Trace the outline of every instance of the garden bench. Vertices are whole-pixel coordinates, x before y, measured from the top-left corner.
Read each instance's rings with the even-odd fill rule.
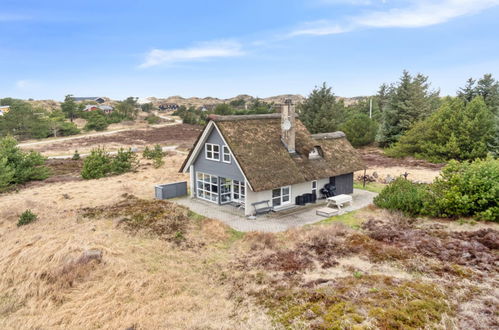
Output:
[[[273,208],[270,204],[269,200],[265,200],[265,201],[256,202],[251,204],[255,209],[255,215],[264,214],[272,211],[273,209]]]

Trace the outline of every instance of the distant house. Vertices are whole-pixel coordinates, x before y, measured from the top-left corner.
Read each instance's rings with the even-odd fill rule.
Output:
[[[273,210],[277,211],[299,204],[306,197],[318,198],[322,188],[327,189],[333,188],[335,194],[353,194],[353,172],[365,168],[362,160],[354,148],[350,145],[343,132],[324,133],[312,135],[295,115],[294,106],[289,102],[283,108],[281,113],[257,115],[221,116],[209,116],[209,120],[183,164],[180,171],[184,173],[190,173],[191,197],[208,201],[219,205],[233,203],[244,205],[246,216],[255,213],[251,204],[268,203]]]
[[[112,106],[102,105],[86,105],[86,106],[83,110],[84,112],[95,111],[100,110],[108,114],[112,112],[113,112],[114,108]]]
[[[10,106],[0,106],[0,116],[2,116],[9,112],[10,110]]]
[[[101,97],[73,97],[74,100],[79,102],[92,101],[96,102],[100,104],[106,102],[104,101],[106,100]]]
[[[169,103],[165,104],[162,104],[158,106],[159,109],[164,111],[171,110],[177,110],[179,107],[179,105],[174,103]]]
[[[113,112],[114,111],[114,107],[106,105],[99,105],[98,108],[108,114]]]

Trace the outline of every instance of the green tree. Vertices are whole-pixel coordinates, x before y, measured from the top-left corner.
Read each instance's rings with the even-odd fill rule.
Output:
[[[408,71],[404,71],[399,81],[396,85],[392,85],[388,90],[382,90],[386,93],[387,100],[386,104],[382,110],[382,121],[378,138],[378,142],[383,146],[389,146],[398,141],[403,134],[417,122],[429,116],[439,105],[438,91],[430,90],[430,85],[426,76],[418,74],[414,77],[410,75]]]
[[[138,112],[138,109],[137,98],[132,97],[128,97],[128,98],[118,103],[118,104],[115,109],[116,112],[121,115],[123,119],[133,120],[135,119]]]
[[[38,108],[33,108],[33,106],[25,101],[12,99],[2,99],[0,104],[10,105],[10,111],[1,118],[0,123],[0,135],[5,136],[12,135],[21,140],[33,138],[44,138],[50,136],[51,132],[47,118],[47,113],[45,110]]]
[[[84,128],[87,131],[93,130],[98,131],[104,131],[109,126],[106,115],[103,112],[99,111],[91,111],[90,113],[86,115],[87,121],[87,122]]]
[[[0,158],[0,191],[10,185],[14,180],[15,170],[9,165],[7,157],[3,156],[5,157]]]
[[[7,137],[0,140],[0,158],[2,165],[0,165],[3,169],[10,174],[4,176],[2,180],[6,180],[6,178],[10,177],[8,184],[19,184],[34,180],[42,180],[48,177],[49,173],[48,168],[44,166],[45,162],[45,158],[38,153],[33,151],[27,152],[21,150],[17,145],[17,141],[12,137]]]
[[[331,132],[338,130],[345,119],[345,107],[343,101],[338,101],[332,91],[331,87],[327,87],[326,82],[320,87],[316,87],[304,102],[298,106],[298,112],[303,123],[312,134],[318,133]]]
[[[341,127],[342,131],[346,134],[348,140],[354,147],[358,147],[370,144],[374,142],[378,126],[369,116],[365,114],[360,113],[353,116],[344,123]]]
[[[77,114],[80,109],[79,105],[74,101],[73,95],[70,94],[65,96],[65,100],[61,104],[61,109],[64,114],[68,117],[72,123]]]
[[[234,111],[228,104],[222,103],[224,104],[219,104],[215,107],[214,112],[215,114],[222,115],[230,115],[234,113]]]
[[[153,103],[143,103],[145,104],[141,104],[140,106],[142,110],[142,111],[147,112],[151,112],[154,108]]]
[[[465,160],[486,157],[488,145],[494,138],[494,122],[493,115],[485,104],[482,97],[478,96],[466,105],[461,98],[447,98],[439,109],[427,119],[413,126],[387,153],[393,156],[400,156],[413,155],[434,161],[443,161],[451,159]]]

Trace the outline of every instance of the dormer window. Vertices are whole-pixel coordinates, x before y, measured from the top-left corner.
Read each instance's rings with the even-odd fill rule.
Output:
[[[313,150],[309,152],[309,159],[311,160],[315,159],[319,159],[323,158],[323,152],[321,147],[319,146],[315,146]]]
[[[218,161],[220,161],[220,147],[218,144],[214,144],[206,143],[205,146],[205,158],[209,160]]]

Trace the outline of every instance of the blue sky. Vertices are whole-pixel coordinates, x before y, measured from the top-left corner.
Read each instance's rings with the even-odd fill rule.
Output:
[[[381,83],[396,81],[404,69],[429,75],[433,87],[440,88],[443,95],[453,95],[468,77],[478,77],[490,72],[499,79],[499,0],[400,0],[351,0],[155,1],[112,1],[100,0],[44,1],[0,0],[0,97],[47,99],[61,99],[68,93],[83,96],[108,96],[114,98],[181,95],[185,97],[196,96],[231,97],[242,93],[263,97],[286,93],[308,94],[316,85],[327,82],[338,96],[350,96],[374,94]]]

